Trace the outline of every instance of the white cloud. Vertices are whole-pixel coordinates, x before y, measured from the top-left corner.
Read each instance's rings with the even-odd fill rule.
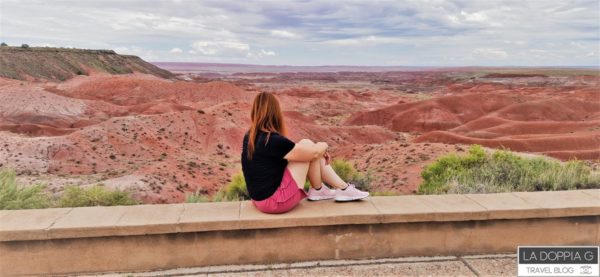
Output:
[[[484,13],[480,12],[476,12],[470,13],[463,11],[461,11],[461,15],[464,17],[465,21],[474,22],[485,22],[489,19],[488,18]]]
[[[595,52],[593,51],[588,53],[582,56],[586,57],[594,57],[599,55]]]
[[[198,21],[179,17],[169,17],[169,18],[153,22],[152,28],[158,30],[164,31],[181,32],[192,32],[195,30],[204,29],[206,26]]]
[[[121,54],[133,54],[133,51],[128,47],[116,47],[113,49],[116,53]]]
[[[291,32],[283,30],[272,30],[270,33],[272,36],[284,38],[296,38],[297,36],[297,35]]]
[[[114,47],[113,50],[117,53],[119,54],[132,55],[138,56],[148,60],[153,61],[157,59],[158,57],[155,51],[153,50],[137,46],[133,46],[125,47],[127,46],[122,46],[120,47]]]
[[[520,45],[521,46],[526,44],[526,41],[522,40],[510,41],[512,40],[504,40],[501,42],[508,44]]]
[[[275,53],[275,51],[266,50],[264,49],[260,49],[260,51],[254,52],[249,52],[248,54],[248,58],[256,59],[260,59],[264,57],[274,56],[278,54]]]
[[[197,52],[204,55],[214,56],[215,55],[226,55],[224,56],[233,55],[246,55],[250,51],[250,47],[248,44],[235,41],[208,41],[200,40],[192,43],[192,48]]]
[[[496,59],[504,59],[508,57],[508,53],[505,51],[500,49],[486,48],[478,48],[472,51],[472,52],[475,56],[479,56],[487,58]]]
[[[173,48],[168,52],[174,54],[178,54],[183,53],[183,50],[179,48],[175,47],[176,48]]]
[[[273,51],[269,51],[262,49],[259,51],[259,55],[264,56],[274,56],[277,54]]]
[[[451,22],[456,23],[460,23],[460,20],[458,16],[454,15],[448,15],[447,17]]]
[[[249,4],[237,1],[216,1],[150,0],[148,5],[141,5],[139,1],[111,1],[111,6],[100,0],[67,0],[55,1],[50,5],[43,1],[1,0],[0,16],[2,20],[2,40],[11,45],[48,45],[103,49],[114,49],[121,53],[137,55],[147,60],[216,61],[240,63],[261,58],[274,64],[388,64],[392,61],[409,65],[598,65],[600,30],[598,10],[600,5],[597,1],[573,1],[551,0],[543,1],[465,0],[395,1],[344,1],[343,5],[335,1],[278,1],[277,6],[267,0]],[[176,44],[182,52],[170,49]]]
[[[397,37],[385,37],[368,36],[364,37],[360,37],[349,39],[344,39],[330,40],[323,42],[326,44],[345,46],[357,45],[358,46],[371,46],[383,44],[388,44],[403,43],[407,41],[408,39]]]

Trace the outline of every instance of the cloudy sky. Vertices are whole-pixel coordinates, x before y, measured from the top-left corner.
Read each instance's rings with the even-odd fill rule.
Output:
[[[112,49],[119,53],[134,54],[150,61],[175,61],[301,65],[404,65],[427,66],[502,65],[538,66],[543,65],[574,66],[600,66],[600,1],[538,0],[499,1],[485,0],[360,1],[262,1],[128,0],[87,0],[65,1],[42,0],[34,1],[0,0],[0,40],[12,45],[53,46]]]

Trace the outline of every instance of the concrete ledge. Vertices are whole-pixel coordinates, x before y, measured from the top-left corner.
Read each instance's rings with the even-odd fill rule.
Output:
[[[65,208],[0,211],[0,241],[31,240],[40,240],[64,238],[138,235],[184,232],[221,231],[229,230],[275,228],[306,226],[442,221],[458,221],[504,219],[537,218],[600,215],[600,190],[576,190],[552,192],[528,192],[485,194],[371,197],[364,201],[349,203],[337,203],[332,201],[302,202],[299,207],[286,214],[274,215],[260,213],[248,202],[192,203],[128,206]]]
[[[248,202],[238,202],[69,208],[33,210],[0,211],[0,275],[81,273],[153,270],[188,266],[280,262],[290,262],[319,259],[343,259],[470,254],[515,252],[518,245],[551,244],[561,245],[600,244],[600,190],[487,194],[373,197],[365,201],[346,203],[336,203],[332,201],[304,202],[290,213],[275,215],[261,214]]]

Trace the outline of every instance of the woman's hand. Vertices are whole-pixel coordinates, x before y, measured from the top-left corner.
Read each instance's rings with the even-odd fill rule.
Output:
[[[318,155],[321,156],[327,151],[328,147],[329,147],[327,143],[323,142],[318,142],[315,144],[318,150]]]
[[[326,151],[323,156],[325,159],[325,164],[328,165],[329,165],[331,161],[331,157],[328,151]]]
[[[315,143],[306,139],[304,139],[295,144],[294,148],[285,155],[284,158],[290,161],[299,161],[306,162],[314,160],[324,155],[328,148],[328,144],[324,142]]]

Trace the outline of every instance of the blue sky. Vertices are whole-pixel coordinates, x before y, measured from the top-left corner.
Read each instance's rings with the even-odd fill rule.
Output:
[[[125,0],[32,1],[0,0],[0,40],[12,45],[53,46],[112,49],[120,53],[137,55],[149,61],[171,61],[237,63],[288,65],[399,65],[422,66],[498,66],[507,65],[530,66],[600,66],[600,1],[537,0],[499,1],[433,0],[425,1],[259,1]]]

